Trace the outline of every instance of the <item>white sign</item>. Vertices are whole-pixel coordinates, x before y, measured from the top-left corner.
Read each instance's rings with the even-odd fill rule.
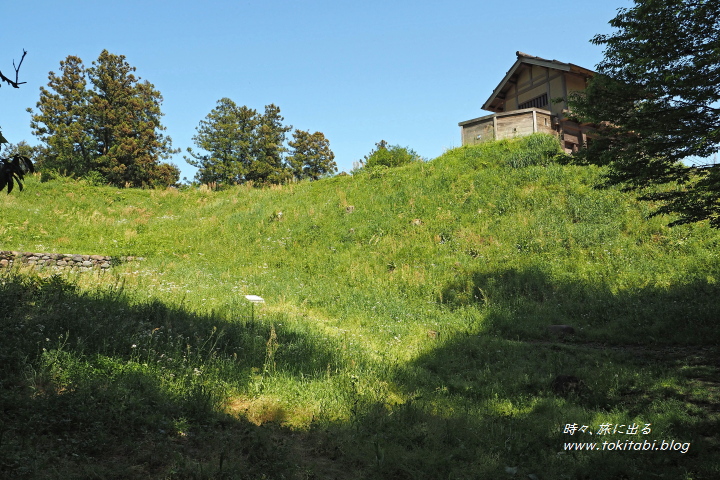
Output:
[[[265,303],[264,299],[262,297],[255,295],[245,295],[245,298],[249,301],[253,303]]]

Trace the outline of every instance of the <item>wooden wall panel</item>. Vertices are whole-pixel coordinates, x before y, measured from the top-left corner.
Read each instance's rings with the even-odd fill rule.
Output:
[[[494,139],[493,130],[493,119],[491,118],[479,122],[468,125],[464,125],[462,128],[462,145],[471,145],[487,141],[490,141]]]
[[[537,113],[537,132],[551,134],[556,134],[555,128],[553,125],[552,117],[550,115],[539,113]]]
[[[500,114],[471,121],[461,125],[462,145],[471,145],[487,141],[519,137],[529,135],[536,132],[557,135],[555,117],[542,111],[534,110],[528,110],[515,114]],[[570,128],[571,132],[565,132],[565,140],[570,143],[578,143],[578,129],[573,130],[574,124],[570,122],[562,122]]]
[[[515,115],[497,118],[497,138],[500,139],[511,138],[533,134],[532,114],[529,111],[527,114],[521,115]]]

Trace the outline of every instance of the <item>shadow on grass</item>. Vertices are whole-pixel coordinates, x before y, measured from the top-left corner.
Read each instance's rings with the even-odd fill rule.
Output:
[[[457,445],[452,454],[480,459],[496,458],[497,471],[482,471],[487,475],[532,478],[583,478],[592,479],[665,477],[670,478],[713,478],[720,470],[720,446],[715,433],[720,425],[720,362],[716,314],[720,305],[720,288],[701,281],[666,289],[648,288],[616,293],[595,285],[559,284],[538,270],[513,269],[491,275],[479,273],[455,280],[443,290],[443,301],[455,310],[475,306],[485,311],[483,328],[438,340],[436,347],[397,372],[396,383],[415,396],[425,414],[416,418],[421,425],[439,421],[432,411],[447,419],[449,436]],[[581,452],[564,450],[567,442],[592,442],[605,451]],[[550,324],[573,325],[576,334],[559,338],[547,331]],[[411,451],[412,437],[394,437],[390,444],[406,444],[406,451]],[[639,450],[627,441],[657,445],[657,451]],[[671,442],[687,452],[661,450],[663,441]],[[567,424],[587,427],[584,432],[564,433]],[[604,423],[621,433],[598,435]],[[401,422],[403,406],[390,422]],[[419,441],[429,442],[419,426]]]
[[[9,273],[0,278],[0,473],[1,478],[290,478],[299,467],[292,461],[303,442],[288,430],[275,425],[261,427],[234,415],[225,414],[223,403],[231,392],[241,392],[271,373],[311,377],[324,374],[339,362],[332,348],[291,329],[276,333],[274,324],[250,321],[249,312],[200,315],[154,301],[134,301],[118,287],[87,293],[60,277],[43,278]],[[277,349],[277,335],[281,338],[283,349]]]
[[[717,313],[720,309],[720,285],[709,283],[705,280],[690,280],[685,284],[666,287],[647,286],[612,291],[607,282],[599,278],[597,282],[559,282],[549,277],[539,268],[527,268],[488,273],[479,272],[460,277],[446,286],[442,293],[442,301],[452,308],[468,306],[491,307],[487,325],[491,333],[510,339],[549,339],[547,325],[564,324],[574,326],[578,339],[615,344],[719,345],[720,331],[717,327]]]
[[[378,371],[389,372],[388,378],[375,378],[372,364],[350,369],[336,347],[301,331],[277,331],[284,348],[274,349],[272,324],[248,320],[248,311],[201,315],[150,300],[135,302],[118,287],[86,294],[64,280],[9,275],[0,279],[0,413],[0,476],[11,478],[430,478],[647,478],[648,474],[666,474],[667,478],[711,478],[720,470],[717,441],[713,439],[718,428],[717,393],[708,388],[716,372],[709,359],[718,357],[706,338],[697,339],[703,347],[692,351],[688,334],[682,333],[676,349],[668,340],[656,349],[631,343],[629,333],[613,343],[605,341],[601,323],[570,321],[578,314],[604,313],[633,305],[652,315],[666,312],[658,305],[639,305],[653,297],[616,297],[581,286],[558,286],[539,272],[510,271],[496,276],[503,281],[477,275],[469,279],[486,311],[489,330],[433,339],[433,348],[409,364]],[[261,426],[225,412],[222,403],[229,392],[247,390],[267,373],[302,378],[330,374],[345,378],[334,385],[350,411],[347,418],[312,423],[306,431],[294,430],[271,420]],[[596,430],[602,425],[651,424],[652,434],[632,438],[691,443],[688,453],[619,451],[565,452],[563,443],[595,441],[587,434],[573,436],[563,433],[563,425],[575,423]],[[574,339],[547,339],[544,327],[549,321],[573,324],[579,332]],[[692,309],[702,328],[712,302],[708,293]],[[559,375],[574,376],[579,382],[576,389],[557,391],[552,382]],[[394,399],[372,390],[390,385],[398,391]],[[665,299],[677,299],[681,293],[669,291]],[[454,307],[468,306],[457,299]],[[661,333],[670,327],[661,321]]]

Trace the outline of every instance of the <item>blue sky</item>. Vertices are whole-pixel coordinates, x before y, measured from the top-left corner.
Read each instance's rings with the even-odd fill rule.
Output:
[[[459,122],[487,114],[480,107],[514,62],[516,51],[593,68],[602,58],[602,48],[588,42],[595,34],[612,32],[608,23],[621,7],[631,7],[631,0],[481,1],[302,1],[156,1],[152,0],[113,2],[67,0],[63,2],[28,0],[3,4],[1,71],[9,77],[24,48],[28,53],[19,75],[27,83],[19,89],[0,87],[0,124],[4,136],[11,142],[38,143],[29,126],[30,116],[25,110],[35,106],[50,71],[59,71],[59,62],[71,54],[80,57],[88,67],[104,49],[126,57],[141,78],[154,84],[163,96],[163,121],[174,147],[184,151],[171,159],[190,180],[196,171],[182,159],[198,124],[223,97],[261,111],[269,103],[278,105],[287,125],[298,129],[323,132],[329,140],[340,171],[348,171],[381,140],[412,148],[422,156],[431,159],[460,144]]]

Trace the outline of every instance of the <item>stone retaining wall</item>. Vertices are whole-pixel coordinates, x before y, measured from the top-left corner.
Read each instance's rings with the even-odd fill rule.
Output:
[[[130,256],[116,257],[97,255],[62,254],[48,253],[39,253],[8,251],[0,251],[0,268],[10,268],[17,262],[28,266],[32,265],[37,268],[50,267],[65,269],[76,269],[80,271],[88,271],[94,269],[106,270],[117,263],[138,260],[144,260],[144,258]]]

